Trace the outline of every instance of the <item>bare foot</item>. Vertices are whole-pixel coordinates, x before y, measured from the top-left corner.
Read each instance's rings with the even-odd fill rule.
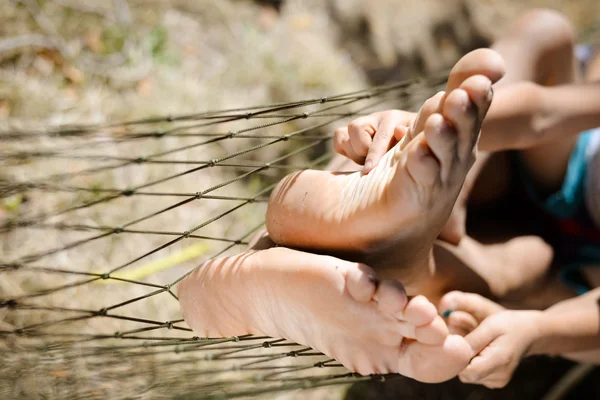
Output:
[[[455,335],[449,335],[446,326],[433,305],[423,295],[408,299],[402,285],[396,281],[377,281],[374,271],[367,266],[330,257],[304,253],[284,248],[274,248],[267,250],[246,252],[234,257],[214,260],[203,265],[180,283],[179,297],[184,317],[190,327],[203,336],[227,336],[249,334],[258,334],[284,338],[315,348],[336,359],[349,369],[363,374],[382,373],[399,373],[424,382],[438,382],[450,379],[466,367],[471,356],[471,349],[464,339]]]
[[[503,75],[504,70],[502,58],[492,50],[480,49],[466,55],[456,64],[449,77],[447,94],[434,96],[424,106],[421,114],[428,114],[426,118],[418,118],[412,131],[420,133],[411,137],[407,145],[404,141],[394,146],[367,176],[359,172],[347,174],[310,170],[298,172],[285,178],[272,193],[267,214],[267,228],[271,237],[275,242],[289,246],[330,251],[349,251],[365,254],[393,252],[391,258],[396,265],[431,265],[431,245],[448,219],[466,176],[474,160],[474,150],[479,134],[481,123],[492,100],[491,85]],[[398,244],[403,245],[398,252]]]

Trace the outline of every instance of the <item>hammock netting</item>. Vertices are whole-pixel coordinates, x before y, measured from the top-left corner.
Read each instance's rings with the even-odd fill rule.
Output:
[[[15,375],[15,382],[38,385],[40,393],[62,396],[128,397],[145,393],[166,397],[221,398],[343,384],[363,379],[384,379],[354,375],[318,351],[277,338],[246,336],[227,338],[196,337],[181,318],[176,293],[176,284],[206,259],[238,253],[246,249],[251,236],[263,228],[268,193],[283,176],[297,169],[325,167],[331,156],[330,143],[334,128],[385,106],[412,110],[444,85],[445,75],[340,95],[290,103],[208,112],[193,115],[160,117],[121,123],[90,126],[64,126],[48,129],[8,127],[0,134],[3,166],[0,191],[7,212],[2,217],[0,228],[4,247],[0,264],[0,351],[4,366],[2,373]],[[10,392],[19,395],[18,385]]]
[[[177,283],[207,259],[243,252],[254,234],[264,229],[264,215],[269,192],[287,173],[306,168],[324,168],[332,155],[330,143],[334,129],[361,115],[387,108],[414,110],[427,98],[445,86],[446,74],[344,94],[282,104],[206,112],[192,115],[159,117],[113,124],[65,126],[40,129],[29,126],[5,126],[0,133],[0,198],[6,211],[0,217],[1,252],[0,261],[0,372],[6,377],[0,392],[8,398],[36,392],[40,397],[73,398],[229,398],[346,384],[364,380],[384,380],[391,376],[361,377],[343,368],[336,361],[312,349],[278,338],[248,336],[213,338],[197,337],[182,319],[176,293]]]

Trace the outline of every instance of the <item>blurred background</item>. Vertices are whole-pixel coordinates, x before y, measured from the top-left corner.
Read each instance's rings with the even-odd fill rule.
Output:
[[[96,0],[0,0],[0,138],[12,132],[32,132],[66,124],[111,124],[139,118],[158,117],[318,98],[443,72],[469,50],[488,45],[524,10],[540,6],[559,9],[584,33],[600,22],[600,3],[596,0]],[[108,191],[142,185],[180,173],[181,177],[161,183],[154,189],[165,192],[198,192],[235,178],[247,170],[236,167],[211,169],[184,176],[185,166],[171,162],[115,168],[90,176],[78,174],[83,170],[109,165],[98,156],[120,157],[167,152],[188,146],[192,137],[175,137],[122,143],[118,140],[127,129],[118,126],[80,138],[39,136],[31,140],[0,140],[0,262],[9,263],[20,260],[36,269],[0,270],[0,300],[41,293],[55,286],[77,283],[76,276],[58,276],[47,269],[60,268],[95,274],[129,263],[166,242],[161,235],[116,235],[69,248],[70,243],[87,241],[89,227],[103,231],[172,205],[173,198],[132,196],[52,217],[55,212],[100,200]],[[122,370],[111,371],[109,362],[95,370],[85,363],[59,356],[39,363],[41,355],[22,352],[23,341],[12,336],[0,336],[0,398],[104,398],[169,397],[186,390],[178,369],[165,369],[163,359],[134,360],[123,366],[133,378],[124,384]],[[55,326],[56,312],[63,316],[76,309],[98,310],[150,292],[144,286],[94,284],[62,290],[29,301],[27,310],[0,308],[0,332],[52,322],[44,332],[93,334],[136,331],[133,321],[90,319]],[[252,229],[264,219],[264,202],[254,202],[239,212],[226,215],[230,202],[205,201],[186,204],[142,223],[141,230],[185,232],[213,215],[225,215],[200,232],[232,243],[244,247]],[[560,362],[539,373],[537,363],[505,391],[469,390],[454,381],[451,386],[421,385],[398,379],[396,386],[353,386],[347,398],[396,398],[400,391],[408,398],[442,398],[445,391],[454,390],[454,398],[517,398],[538,396],[571,365]],[[269,170],[232,183],[214,194],[225,196],[251,196],[262,193],[291,169],[329,153],[329,143],[285,160],[288,169]],[[200,242],[205,247],[195,248],[197,257],[154,275],[134,278],[160,285],[170,283],[205,259],[223,250],[212,242],[187,236],[185,240],[147,257],[150,262],[189,251],[188,242]],[[159,321],[175,321],[180,317],[177,303],[166,292],[125,307],[124,315]],[[177,152],[177,161],[206,160],[233,153],[261,141],[241,139]],[[243,161],[266,162],[299,149],[298,141],[290,141],[250,154]],[[279,135],[308,127],[312,121],[299,120],[256,130],[260,134]],[[66,173],[69,178],[52,189],[23,184]],[[46,226],[20,227],[14,222],[49,214]],[[327,135],[348,119],[316,128],[317,135]],[[223,129],[244,129],[257,121],[237,121]],[[343,390],[319,393],[320,398],[340,398]],[[65,224],[83,224],[88,228],[64,231]],[[60,184],[78,185],[86,190],[67,191]],[[188,371],[192,376],[197,367],[190,358]],[[34,152],[59,155],[39,157]],[[108,361],[117,363],[118,352]]]
[[[595,0],[423,0],[418,2],[407,0],[244,0],[106,0],[86,1],[64,0],[4,0],[0,6],[0,115],[3,119],[36,120],[50,123],[115,121],[143,116],[193,112],[307,98],[325,93],[333,94],[446,69],[465,51],[488,44],[522,10],[537,6],[551,7],[561,10],[579,27],[587,27],[598,19],[600,5]]]

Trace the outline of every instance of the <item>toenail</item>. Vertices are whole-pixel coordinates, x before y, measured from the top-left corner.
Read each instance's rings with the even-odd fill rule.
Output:
[[[490,86],[487,95],[486,101],[488,102],[492,101],[493,97],[493,95],[494,91],[492,86],[490,82]]]
[[[446,310],[442,313],[442,317],[444,318],[448,318],[453,311],[453,310],[448,309],[450,310]]]
[[[439,125],[439,130],[438,132],[440,133],[448,131],[450,128],[450,124],[444,119]]]
[[[380,282],[376,277],[372,276],[368,276],[368,278],[369,282],[370,282],[376,286],[374,287],[378,287]]]

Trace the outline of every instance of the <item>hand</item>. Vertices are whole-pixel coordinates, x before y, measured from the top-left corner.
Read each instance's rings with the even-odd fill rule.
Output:
[[[493,315],[485,319],[475,330],[465,337],[476,355],[471,361],[467,368],[459,374],[459,379],[463,382],[483,385],[489,388],[502,388],[509,382],[517,366],[527,353],[533,342],[541,336],[538,323],[541,311],[512,311],[507,310]]]
[[[336,130],[334,137],[334,147],[336,152],[364,166],[363,173],[367,174],[377,165],[385,153],[397,143],[405,137],[404,146],[423,129],[425,122],[430,115],[441,110],[445,92],[439,92],[424,103],[418,114],[399,110],[390,110],[376,113],[356,119],[347,126]]]
[[[386,111],[378,112],[357,119],[353,121],[346,127],[339,128],[335,131],[334,138],[334,147],[336,152],[352,160],[358,164],[365,165],[363,172],[367,173],[374,168],[386,152],[405,136],[409,126],[415,118],[415,113],[398,110],[390,110]]]
[[[440,300],[440,310],[447,319],[449,329],[451,333],[466,334],[465,338],[471,347],[474,355],[469,364],[459,375],[459,379],[465,383],[480,384],[490,388],[500,388],[505,386],[510,380],[516,368],[521,360],[527,353],[534,341],[541,337],[540,328],[541,311],[519,311],[507,310],[503,307],[479,295],[455,291],[447,294]]]

